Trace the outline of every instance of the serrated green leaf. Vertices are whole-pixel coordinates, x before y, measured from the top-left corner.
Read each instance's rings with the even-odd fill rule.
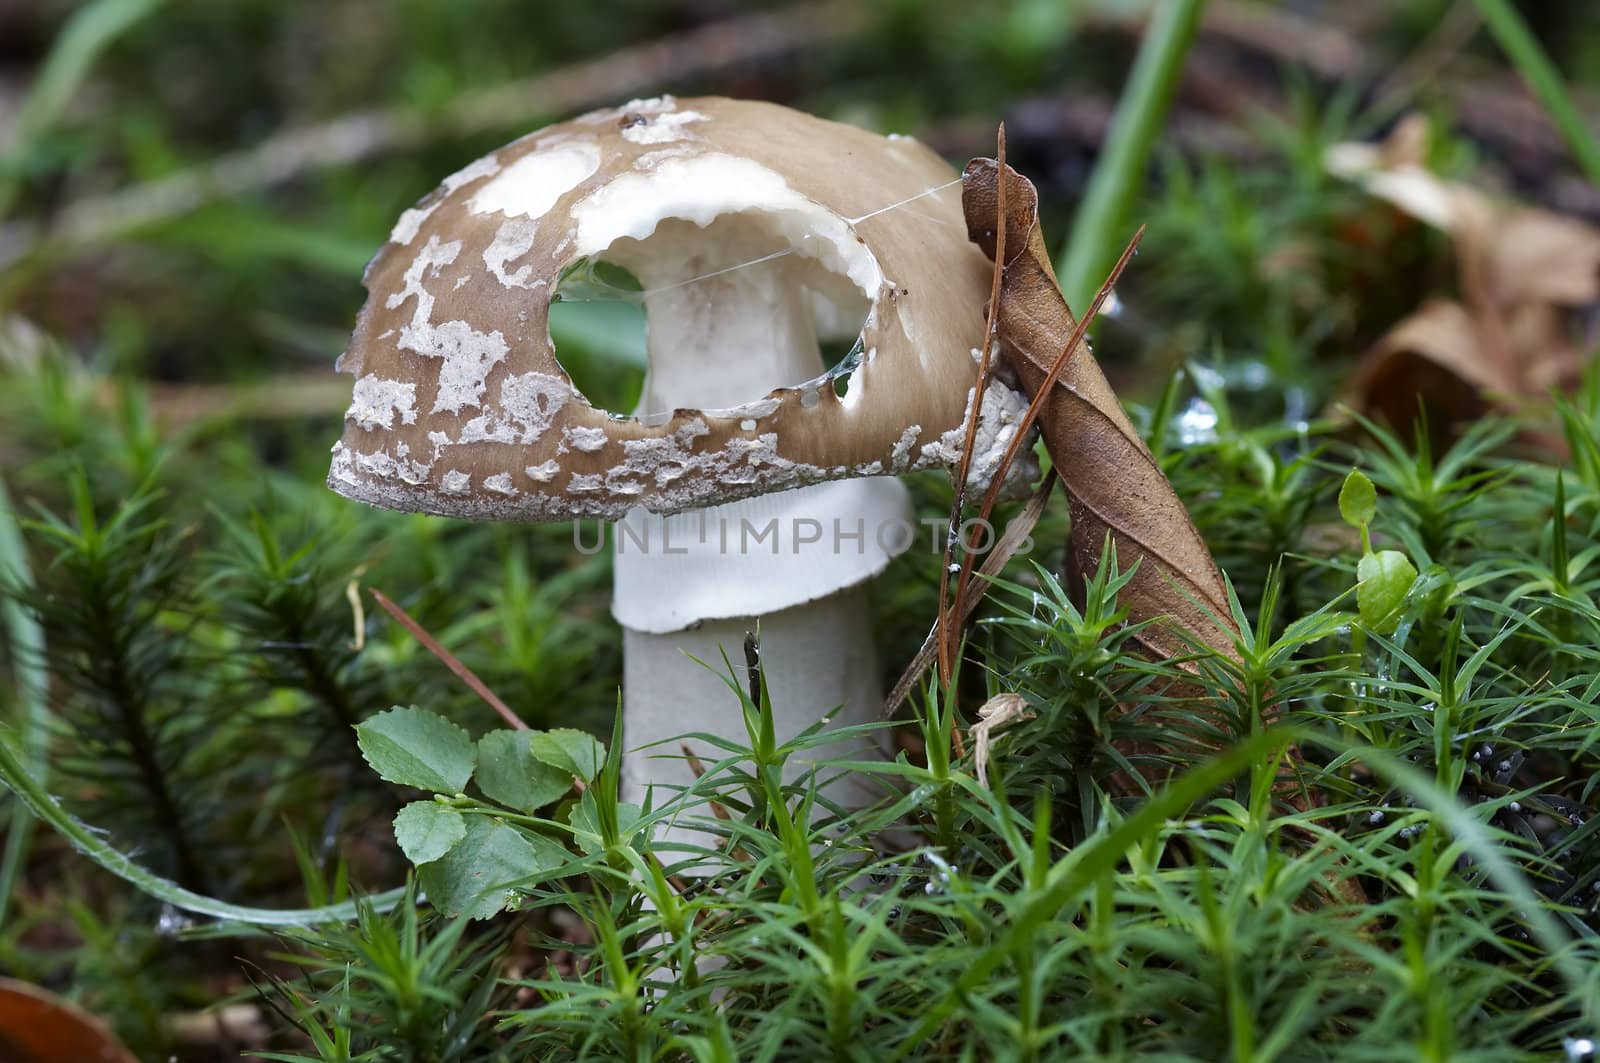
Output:
[[[372,717],[356,726],[359,747],[368,764],[383,778],[392,783],[448,794],[458,793],[465,787],[472,774],[475,762],[475,747],[466,731],[435,713],[415,708],[397,707]]]
[[[1408,591],[1417,577],[1417,571],[1408,558],[1399,551],[1385,550],[1365,555],[1358,564],[1357,602],[1363,623],[1380,634],[1392,633],[1398,622],[1400,611]]]
[[[452,917],[464,914],[474,919],[488,919],[515,901],[514,888],[533,877],[561,868],[571,858],[566,848],[538,835],[527,835],[489,816],[475,815],[468,818],[465,836],[442,857],[419,868],[417,877],[433,907]]]
[[[574,839],[581,850],[588,855],[594,855],[604,850],[605,844],[603,833],[600,827],[593,791],[588,791],[571,809],[568,820],[574,831]],[[620,841],[626,846],[638,832],[638,824],[643,815],[640,805],[618,802],[617,809]]]
[[[1338,497],[1339,512],[1346,522],[1357,527],[1369,526],[1375,518],[1377,499],[1375,488],[1371,480],[1358,469],[1352,469],[1345,479]]]
[[[397,843],[410,861],[419,866],[441,858],[464,837],[466,830],[465,818],[457,811],[432,801],[416,801],[406,805],[396,814],[393,825]]]
[[[596,776],[605,758],[605,749],[599,741],[586,733],[575,729],[556,729],[544,732],[530,732],[530,754],[541,762],[557,767],[589,783]]]
[[[531,813],[566,794],[572,787],[573,772],[566,768],[549,764],[534,756],[530,748],[534,732],[505,730],[487,733],[478,741],[476,780],[479,787],[490,799],[510,808]]]

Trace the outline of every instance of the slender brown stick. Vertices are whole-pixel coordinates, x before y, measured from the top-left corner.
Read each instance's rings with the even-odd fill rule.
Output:
[[[986,579],[972,585],[966,597],[961,603],[961,612],[956,622],[963,625],[991,587],[988,578],[998,575],[1036,525],[1042,514],[1058,475],[1052,468],[1047,474],[1021,511],[1010,521],[999,540],[986,556],[978,574]],[[910,694],[937,657],[939,629],[936,624],[930,631],[921,647],[903,672],[881,708],[880,719],[887,719]]]
[[[1006,182],[1001,180],[997,189],[996,244],[990,294],[977,376],[965,427],[964,440],[954,481],[954,493],[940,572],[936,625],[940,683],[949,685],[956,648],[951,630],[959,630],[961,618],[957,614],[955,601],[946,605],[954,547],[960,535],[961,521],[977,427],[990,375],[1005,258],[1006,232]],[[1002,122],[997,129],[997,160],[1001,175],[1005,173],[1006,145],[1005,128]]]
[[[992,513],[1005,475],[1016,458],[1028,434],[1064,368],[1081,345],[1089,327],[1100,311],[1140,243],[1145,230],[1142,225],[1134,235],[1098,292],[1087,312],[1078,322],[1068,342],[1051,367],[1030,403],[1013,437],[995,470],[979,511],[978,521],[986,521]],[[975,556],[969,553],[964,556],[956,588],[955,600],[959,604],[967,592]],[[1005,170],[1000,169],[999,187],[1003,189],[1006,183]],[[997,259],[1000,253],[997,239]],[[956,614],[965,618],[966,612]]]
[[[374,587],[368,590],[379,606],[403,627],[483,700],[500,715],[511,728],[518,730],[529,730],[528,725],[522,720],[467,667],[399,606]]]
[[[707,769],[703,762],[691,749],[687,743],[680,743],[680,748],[686,759],[694,778],[698,780],[704,775]],[[726,821],[732,818],[725,807],[717,801],[709,801],[713,814],[717,819]]]

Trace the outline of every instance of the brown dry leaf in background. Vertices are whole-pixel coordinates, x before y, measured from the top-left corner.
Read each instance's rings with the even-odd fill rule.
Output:
[[[36,986],[0,978],[0,1058],[10,1063],[138,1063],[133,1054],[116,1039],[105,1025],[74,1004]]]
[[[1071,517],[1068,568],[1080,576],[1095,571],[1108,533],[1122,571],[1139,564],[1120,598],[1131,622],[1158,621],[1135,634],[1139,644],[1159,660],[1190,653],[1181,628],[1219,652],[1233,657],[1235,637],[1223,579],[1183,504],[1132,425],[1086,345],[1080,344],[1065,366],[1039,417],[1039,428],[1055,468],[1068,492]],[[1007,166],[1007,255],[996,322],[1003,356],[1032,398],[1071,337],[1076,321],[1061,294],[1037,222],[1037,193],[1031,182]],[[963,174],[963,206],[970,238],[992,258],[995,252],[999,168],[993,159],[975,159]]]
[[[1449,235],[1454,243],[1462,300],[1431,299],[1383,336],[1364,357],[1351,384],[1352,404],[1402,427],[1415,417],[1420,394],[1437,420],[1458,421],[1474,418],[1493,406],[1509,409],[1575,384],[1582,372],[1586,349],[1575,334],[1575,311],[1600,299],[1600,230],[1581,221],[1544,210],[1498,201],[1475,187],[1438,178],[1421,164],[1427,140],[1426,121],[1415,116],[1402,122],[1383,145],[1338,144],[1327,154],[1328,171],[1359,182],[1369,193]]]

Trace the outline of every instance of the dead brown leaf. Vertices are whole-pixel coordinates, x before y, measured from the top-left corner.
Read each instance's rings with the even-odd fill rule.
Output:
[[[11,1063],[57,1063],[61,1061],[103,1061],[107,1063],[138,1063],[132,1053],[120,1043],[103,1023],[76,1005],[36,986],[16,981],[0,979],[0,1057]]]
[[[1127,417],[1086,344],[1080,343],[1071,355],[1046,401],[1038,423],[1049,455],[1068,492],[1071,521],[1068,564],[1078,576],[1093,572],[1108,536],[1124,571],[1137,562],[1138,569],[1120,597],[1132,623],[1152,622],[1134,636],[1146,652],[1161,660],[1189,653],[1184,631],[1216,651],[1232,656],[1235,637],[1223,579],[1184,506]],[[1001,352],[1030,396],[1035,395],[1072,336],[1077,322],[1061,295],[1037,221],[1038,195],[1030,181],[1006,167],[1006,257],[997,316]],[[1000,169],[993,159],[976,159],[964,170],[963,204],[970,238],[993,259],[996,251]]]
[[[1382,145],[1342,144],[1329,151],[1328,170],[1359,182],[1370,194],[1449,235],[1454,245],[1461,300],[1431,299],[1385,334],[1364,357],[1351,382],[1351,403],[1398,426],[1408,425],[1417,413],[1419,395],[1426,400],[1433,419],[1447,423],[1471,420],[1491,408],[1510,410],[1576,384],[1585,361],[1575,327],[1576,310],[1600,300],[1600,228],[1549,211],[1497,200],[1478,188],[1438,177],[1422,165],[1427,139],[1425,121],[1415,117],[1401,123]]]

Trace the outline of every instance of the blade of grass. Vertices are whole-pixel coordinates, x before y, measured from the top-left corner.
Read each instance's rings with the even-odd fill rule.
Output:
[[[1464,846],[1496,886],[1507,895],[1519,919],[1525,920],[1532,936],[1544,950],[1552,968],[1567,982],[1575,997],[1583,1002],[1589,1021],[1600,1020],[1600,982],[1571,954],[1571,936],[1551,912],[1552,902],[1543,899],[1529,881],[1528,876],[1507,857],[1504,847],[1494,840],[1482,820],[1474,817],[1456,796],[1440,787],[1422,771],[1388,752],[1321,732],[1304,734],[1302,742],[1336,749],[1349,758],[1358,760],[1408,794],[1439,820],[1443,828]]]
[[[74,848],[94,862],[154,898],[191,913],[253,926],[300,926],[353,920],[358,914],[356,901],[305,909],[267,909],[237,905],[188,890],[145,869],[101,837],[98,832],[67,813],[23,764],[4,737],[0,734],[0,780],[29,811],[58,831]],[[369,898],[377,910],[386,910],[404,898],[406,890],[399,888]]]
[[[1123,241],[1122,236],[1152,148],[1167,113],[1179,75],[1205,5],[1205,0],[1165,0],[1152,5],[1152,13],[1135,64],[1119,103],[1108,138],[1092,174],[1081,205],[1074,220],[1068,245],[1057,268],[1062,290],[1074,312],[1080,312],[1094,293],[1098,278],[1105,276]]]
[[[3,146],[11,158],[20,159],[40,135],[57,122],[98,57],[114,40],[156,10],[165,0],[98,0],[80,8],[73,14],[57,37],[16,118],[11,135]],[[17,173],[0,171],[0,218],[6,214],[16,193]]]
[[[33,615],[17,601],[2,595],[5,587],[28,588],[32,582],[25,547],[4,482],[0,479],[0,634],[6,636],[15,679],[15,694],[22,751],[28,765],[42,781],[47,775],[48,717],[48,676],[44,662],[44,642],[42,630]],[[3,854],[0,858],[0,925],[3,925],[13,891],[28,857],[35,821],[20,801],[13,801],[7,812],[9,822]]]
[[[1600,143],[1567,92],[1560,74],[1509,0],[1476,0],[1477,6],[1495,38],[1556,124],[1590,181],[1600,187]]]
[[[994,946],[979,954],[942,1000],[931,1004],[924,1020],[903,1043],[895,1058],[903,1058],[938,1029],[954,1011],[958,1003],[1013,954],[1018,944],[1031,938],[1045,921],[1054,917],[1099,877],[1110,873],[1132,847],[1161,829],[1169,818],[1177,815],[1255,763],[1271,760],[1296,739],[1294,733],[1287,729],[1263,731],[1204,762],[1166,786],[1114,828],[1078,846],[1052,866],[1042,885],[1023,901]]]
[[[922,1023],[902,1045],[895,1058],[903,1058],[946,1022],[963,996],[977,987],[1047,920],[1058,917],[1058,913],[1117,867],[1130,849],[1163,828],[1165,823],[1252,765],[1271,761],[1292,745],[1322,745],[1362,761],[1381,776],[1408,793],[1437,818],[1443,829],[1464,846],[1508,899],[1549,958],[1549,962],[1583,1004],[1590,1020],[1600,1014],[1600,988],[1570,949],[1572,938],[1550,912],[1551,903],[1540,898],[1525,874],[1514,865],[1483,824],[1456,797],[1435,785],[1426,775],[1387,752],[1320,732],[1274,727],[1258,733],[1207,760],[1163,788],[1112,829],[1076,847],[1052,866],[1041,887],[1029,893],[994,944],[971,963],[943,999],[931,1005]]]

